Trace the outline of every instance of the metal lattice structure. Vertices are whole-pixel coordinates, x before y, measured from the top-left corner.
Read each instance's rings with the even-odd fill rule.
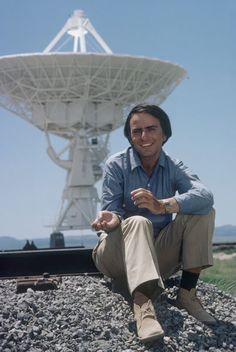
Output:
[[[63,193],[61,210],[55,227],[56,231],[72,229],[84,229],[90,227],[90,223],[96,214],[98,200],[97,191],[93,184],[100,179],[102,174],[101,165],[108,153],[108,141],[110,132],[123,125],[123,110],[137,103],[151,101],[160,105],[186,75],[185,70],[176,64],[155,59],[125,55],[114,55],[81,11],[76,11],[58,34],[48,46],[43,53],[28,54],[0,57],[0,105],[21,117],[41,130],[45,132],[48,143],[48,154],[55,163],[67,170],[66,186]],[[49,52],[66,32],[74,38],[74,53]],[[86,53],[86,47],[85,36],[89,31],[94,37],[105,53]],[[69,142],[60,152],[56,152],[51,143],[50,138],[51,133],[64,138]],[[77,52],[79,41],[81,52]],[[67,153],[67,158],[61,158]]]
[[[0,104],[41,129],[45,130],[45,123],[48,123],[47,128],[52,132],[63,132],[68,133],[67,128],[78,129],[82,126],[90,129],[89,133],[92,134],[98,130],[118,128],[123,124],[120,108],[153,98],[156,104],[161,104],[183,78],[185,71],[177,65],[159,60],[142,57],[135,57],[122,55],[67,53],[52,53],[50,54],[35,54],[0,57]],[[60,105],[63,109],[76,107],[77,111],[69,122],[61,117],[61,122],[54,113]],[[96,120],[94,116],[97,113],[102,113],[106,106],[118,107],[118,118],[114,120],[108,116]],[[84,110],[94,104],[94,110],[84,115]]]

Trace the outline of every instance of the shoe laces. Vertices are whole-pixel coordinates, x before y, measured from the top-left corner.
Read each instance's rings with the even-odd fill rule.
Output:
[[[152,317],[150,318],[155,318],[155,314],[153,308],[151,304],[151,303],[150,299],[148,302],[141,307],[141,317],[143,318]]]

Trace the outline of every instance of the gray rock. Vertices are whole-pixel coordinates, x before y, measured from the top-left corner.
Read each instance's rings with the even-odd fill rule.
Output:
[[[5,280],[4,285],[0,285],[0,305],[4,307],[0,313],[0,350],[8,352],[36,352],[40,351],[55,352],[91,352],[140,352],[175,352],[235,351],[236,342],[235,326],[236,318],[236,303],[235,298],[218,290],[215,286],[199,282],[198,289],[199,296],[203,304],[220,320],[215,328],[210,328],[198,322],[184,311],[179,310],[170,303],[177,293],[178,278],[173,279],[167,286],[166,290],[154,305],[160,322],[165,330],[165,335],[164,339],[153,344],[142,344],[136,336],[136,329],[133,314],[129,304],[118,294],[110,291],[107,280],[88,276],[64,277],[58,290],[39,292],[28,289],[26,293],[16,294],[13,280]]]

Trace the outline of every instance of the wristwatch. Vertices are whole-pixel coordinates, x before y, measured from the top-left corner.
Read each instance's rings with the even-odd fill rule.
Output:
[[[122,221],[122,217],[120,215],[116,214],[121,224]]]
[[[171,212],[171,210],[172,206],[170,202],[168,201],[164,201],[162,202],[164,209],[164,214],[172,213]]]

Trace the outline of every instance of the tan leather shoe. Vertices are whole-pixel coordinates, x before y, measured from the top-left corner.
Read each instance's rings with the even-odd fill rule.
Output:
[[[137,328],[137,332],[138,336],[142,342],[150,342],[160,338],[164,335],[164,331],[159,323],[156,319],[155,311],[152,303],[149,299],[148,301],[141,306],[141,307],[138,305],[134,303],[134,314],[136,322]]]
[[[184,309],[191,315],[201,322],[207,324],[216,324],[216,319],[209,314],[203,307],[200,300],[196,297],[196,290],[197,289],[193,288],[190,290],[188,290],[181,288],[180,289],[177,296],[176,302],[176,306],[180,309]]]

